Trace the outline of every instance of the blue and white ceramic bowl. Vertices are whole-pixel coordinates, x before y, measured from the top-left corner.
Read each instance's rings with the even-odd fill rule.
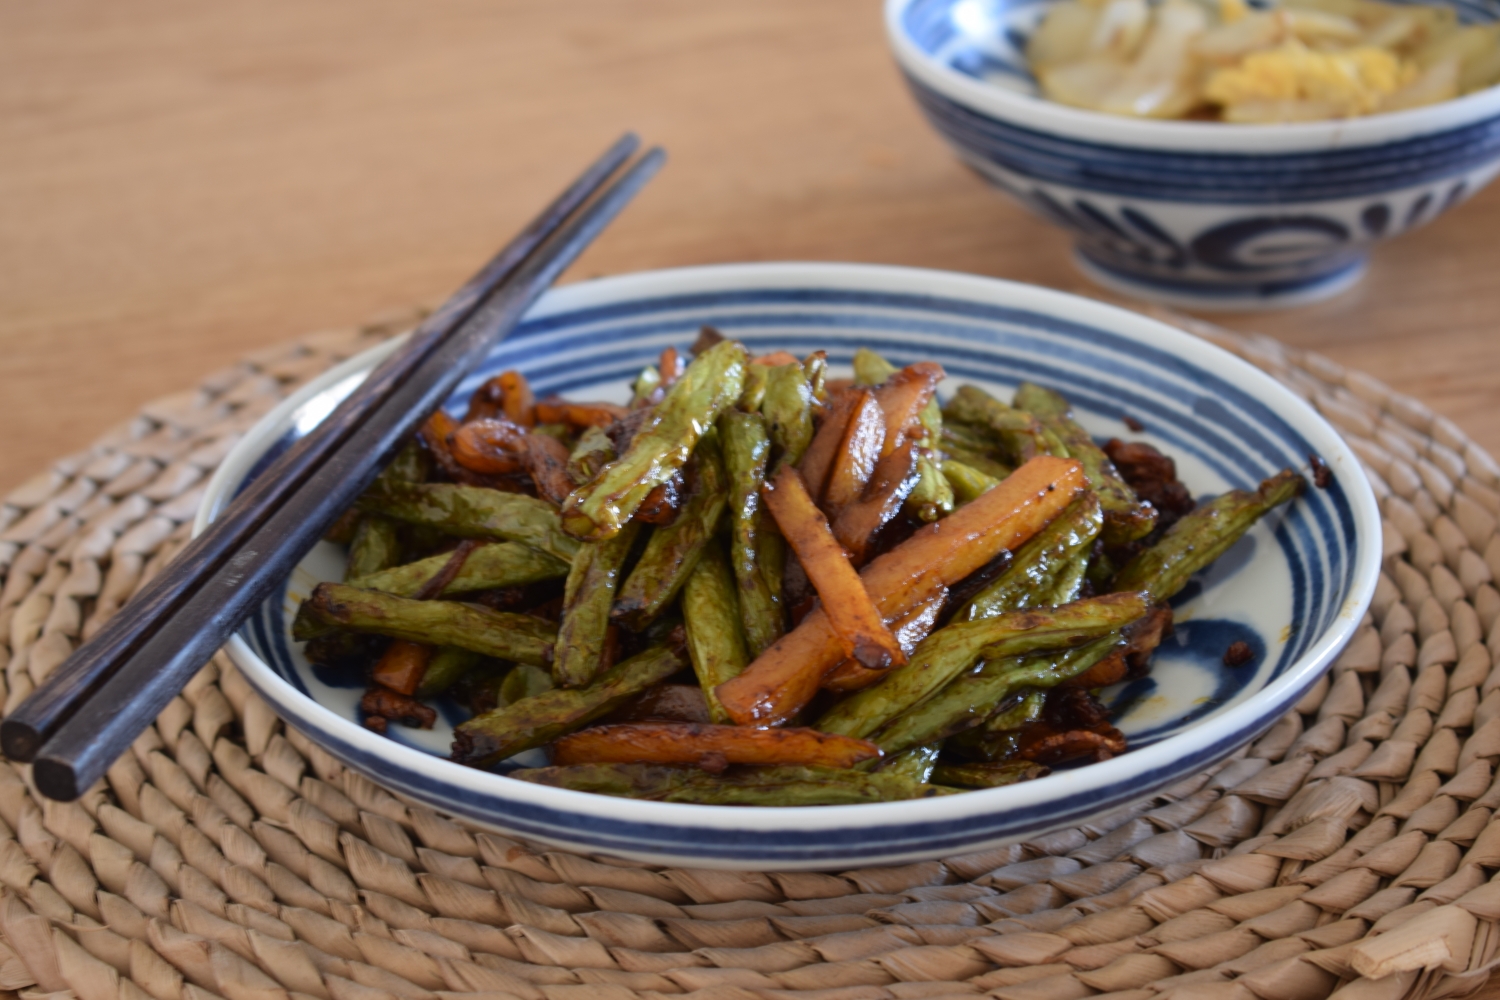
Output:
[[[826,349],[836,370],[863,344],[902,364],[931,358],[948,370],[947,390],[968,381],[1005,395],[1026,379],[1066,392],[1093,434],[1149,440],[1172,455],[1195,495],[1251,486],[1283,466],[1305,466],[1310,452],[1327,460],[1334,480],[1257,527],[1179,599],[1177,632],[1159,653],[1152,677],[1108,692],[1133,746],[1124,756],[1021,785],[915,802],[797,809],[708,807],[615,799],[532,784],[446,762],[453,711],[430,732],[393,727],[390,739],[361,728],[357,708],[363,679],[326,675],[307,663],[286,631],[298,602],[317,582],[341,577],[343,552],[322,542],[228,646],[229,653],[251,683],[287,720],[352,768],[413,799],[486,827],[565,847],[678,865],[768,869],[830,869],[945,856],[1084,822],[1222,760],[1270,726],[1320,676],[1355,628],[1374,590],[1381,538],[1375,501],[1354,456],[1333,430],[1300,400],[1261,372],[1208,343],[1127,311],[1040,288],[941,272],[850,265],[764,264],[654,272],[577,284],[550,293],[453,398],[455,411],[479,381],[512,366],[525,372],[538,392],[624,401],[628,379],[669,345],[686,348],[706,323],[760,351]],[[388,344],[353,359],[307,386],[263,419],[233,451],[212,482],[199,521],[200,530],[265,462],[310,428],[392,348]],[[1257,654],[1250,665],[1226,669],[1222,654],[1237,639],[1248,642]],[[1147,429],[1132,433],[1127,415]]]
[[[1141,120],[1076,109],[1043,99],[1024,61],[1024,45],[1045,12],[1048,0],[886,0],[886,28],[898,63],[924,115],[967,164],[1037,213],[1075,233],[1077,263],[1090,278],[1124,293],[1200,308],[1236,309],[1296,305],[1335,295],[1360,280],[1372,244],[1427,223],[1489,182],[1500,168],[1500,87],[1410,111],[1337,121],[1281,125]],[[1497,0],[1422,0],[1450,4],[1465,22],[1490,22],[1500,16]]]

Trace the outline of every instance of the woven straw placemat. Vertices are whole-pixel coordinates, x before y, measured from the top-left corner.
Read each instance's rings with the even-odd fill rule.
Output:
[[[1500,825],[1489,822],[1500,801],[1500,682],[1499,573],[1500,472],[1492,459],[1422,405],[1319,357],[1168,316],[1264,368],[1313,404],[1345,433],[1367,465],[1384,513],[1385,567],[1371,612],[1329,675],[1265,736],[1225,765],[1090,825],[992,851],[906,866],[822,874],[767,874],[668,869],[562,853],[467,829],[383,791],[284,726],[222,656],[202,672],[80,803],[60,805],[35,793],[27,767],[0,762],[0,987],[98,1000],[426,1000],[458,993],[527,1000],[613,1000],[674,995],[716,1000],[928,998],[985,994],[1009,1000],[1192,998],[1390,1000],[1464,995],[1481,987],[1500,947]],[[301,382],[403,326],[399,321],[305,339],[255,356],[186,393],[166,399],[4,498],[0,511],[0,649],[8,711],[183,544],[208,475],[246,428]]]

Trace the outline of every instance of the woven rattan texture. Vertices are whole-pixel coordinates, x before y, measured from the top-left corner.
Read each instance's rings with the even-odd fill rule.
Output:
[[[1172,318],[1251,360],[1307,398],[1346,434],[1369,468],[1384,514],[1385,570],[1371,612],[1327,679],[1260,740],[1226,765],[1089,826],[983,853],[900,867],[818,875],[671,870],[561,853],[466,829],[384,792],[285,727],[223,658],[206,668],[82,801],[64,806],[36,795],[25,766],[0,763],[0,987],[99,1000],[427,1000],[459,993],[528,1000],[611,1000],[668,995],[718,1000],[928,998],[985,994],[1009,1000],[1192,998],[1390,1000],[1463,995],[1481,987],[1500,947],[1500,825],[1489,822],[1500,803],[1500,594],[1491,583],[1500,570],[1500,481],[1494,461],[1421,405],[1323,359]],[[391,324],[314,337],[252,358],[188,393],[150,405],[134,420],[6,497],[0,510],[0,656],[8,710],[182,545],[207,476],[241,434],[294,386],[393,331]]]

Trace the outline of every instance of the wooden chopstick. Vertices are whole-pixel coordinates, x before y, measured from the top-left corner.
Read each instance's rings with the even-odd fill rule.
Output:
[[[33,773],[37,788],[50,798],[73,800],[86,790],[208,659],[368,485],[419,425],[444,402],[459,382],[520,319],[523,313],[623,208],[664,163],[664,152],[654,148],[584,209],[542,241],[449,335],[434,343],[397,384],[251,532],[226,560],[206,573],[184,566],[202,581],[168,613],[152,619],[140,642],[90,695],[80,698],[35,755]],[[178,572],[176,562],[163,575]]]
[[[551,235],[629,159],[640,143],[636,136],[628,133],[615,142],[491,260],[420,325],[407,341],[311,432],[294,445],[244,491],[206,531],[189,542],[168,571],[158,575],[86,643],[61,664],[37,690],[0,723],[0,748],[13,761],[30,762],[47,738],[137,649],[158,620],[170,613],[245,544],[246,539],[394,390],[433,349],[456,331],[547,236]]]

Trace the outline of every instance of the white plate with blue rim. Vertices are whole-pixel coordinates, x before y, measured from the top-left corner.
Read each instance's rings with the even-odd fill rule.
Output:
[[[1022,784],[918,801],[800,808],[720,807],[629,800],[536,785],[493,772],[470,769],[445,759],[459,710],[444,705],[432,731],[392,727],[390,738],[362,728],[358,705],[365,678],[333,674],[306,661],[288,631],[296,606],[318,582],[341,578],[344,552],[321,542],[227,645],[227,652],[255,689],[290,723],[345,764],[400,795],[483,828],[570,849],[678,866],[773,870],[826,870],[945,857],[1031,837],[1112,811],[1225,759],[1271,726],[1317,681],[1352,634],[1369,602],[1378,576],[1381,532],[1375,499],[1354,455],[1333,429],[1298,397],[1257,369],[1205,341],[1123,309],[1041,288],[953,273],[862,265],[783,263],[719,266],[650,272],[580,283],[549,292],[460,388],[449,405],[457,413],[479,382],[509,368],[522,370],[538,393],[624,402],[632,377],[669,345],[685,350],[706,323],[758,352],[827,350],[834,373],[846,372],[856,348],[870,347],[899,365],[934,359],[947,369],[942,393],[969,381],[1005,398],[1028,379],[1060,390],[1095,437],[1148,441],[1175,458],[1181,477],[1197,498],[1253,486],[1282,467],[1307,467],[1309,454],[1327,461],[1332,481],[1270,515],[1175,599],[1177,629],[1157,653],[1151,675],[1105,693],[1131,746],[1127,754]],[[248,481],[321,418],[395,347],[388,343],[351,359],[306,386],[263,418],[232,451],[212,480],[196,526],[200,531]],[[1255,653],[1244,666],[1225,667],[1224,652],[1241,640]],[[535,766],[543,750],[520,761]]]

